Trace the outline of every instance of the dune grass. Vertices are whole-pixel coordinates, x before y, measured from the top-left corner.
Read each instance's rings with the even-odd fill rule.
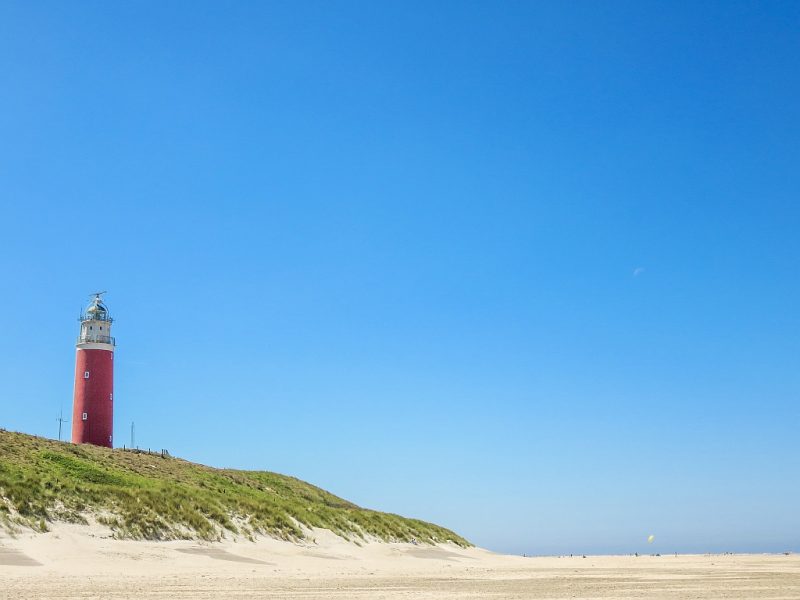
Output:
[[[451,542],[466,547],[470,543],[447,529],[422,521],[365,509],[295,478],[270,472],[217,469],[166,456],[66,443],[0,430],[0,524],[10,528],[21,525],[45,532],[49,523],[57,521],[82,522],[90,515],[111,529],[115,537],[152,540],[179,539],[216,540],[229,533],[252,539],[257,534],[295,541],[307,538],[311,527],[325,528],[344,538],[357,542],[371,538],[387,541]]]

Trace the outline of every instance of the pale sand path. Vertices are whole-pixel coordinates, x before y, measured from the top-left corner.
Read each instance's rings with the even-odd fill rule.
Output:
[[[25,534],[15,539],[0,536],[0,599],[194,599],[223,598],[227,600],[264,598],[313,599],[376,599],[432,600],[477,598],[524,599],[532,598],[593,600],[598,598],[697,599],[800,599],[800,555],[718,555],[706,556],[530,558],[497,555],[478,549],[416,546],[409,544],[370,544],[360,547],[345,542],[327,532],[315,532],[316,544],[297,545],[265,538],[255,543],[229,540],[212,546],[188,542],[150,543],[111,540],[102,529],[60,525],[51,534]]]

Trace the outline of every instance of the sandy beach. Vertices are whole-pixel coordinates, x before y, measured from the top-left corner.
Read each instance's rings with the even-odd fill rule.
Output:
[[[232,539],[212,544],[193,542],[145,542],[113,540],[100,529],[58,524],[51,533],[0,537],[0,599],[79,598],[83,599],[210,598],[368,598],[372,599],[517,598],[579,599],[610,598],[762,598],[790,600],[800,598],[800,555],[710,555],[534,557],[505,556],[474,548],[375,543],[355,545],[324,531],[315,531],[313,543],[296,544],[264,538],[254,542]]]

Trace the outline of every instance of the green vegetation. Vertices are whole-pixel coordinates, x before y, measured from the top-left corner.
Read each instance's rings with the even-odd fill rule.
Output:
[[[0,430],[0,525],[10,529],[20,525],[44,532],[53,521],[86,522],[87,516],[111,528],[115,537],[152,540],[175,539],[217,540],[227,532],[251,538],[258,533],[291,541],[308,537],[310,527],[324,528],[356,543],[372,537],[387,541],[452,542],[466,547],[469,543],[451,531],[426,522],[361,508],[318,488],[294,478],[270,472],[216,469],[174,458],[145,453],[76,445]]]

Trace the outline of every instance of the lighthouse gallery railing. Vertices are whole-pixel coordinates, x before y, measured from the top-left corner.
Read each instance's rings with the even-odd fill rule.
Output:
[[[78,344],[85,343],[103,343],[108,344],[115,345],[115,338],[112,336],[89,335],[85,336],[78,336],[77,341]]]

